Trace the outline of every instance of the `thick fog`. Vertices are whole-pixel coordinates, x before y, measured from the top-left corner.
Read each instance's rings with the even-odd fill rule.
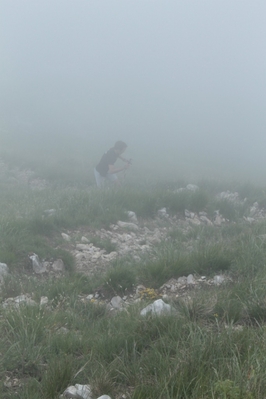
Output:
[[[179,0],[160,1],[142,0],[45,0],[3,0],[0,7],[1,63],[1,140],[8,136],[21,143],[25,140],[32,140],[42,146],[46,142],[45,151],[69,139],[77,145],[88,147],[88,154],[96,159],[117,140],[128,142],[128,152],[136,164],[141,165],[142,173],[153,168],[174,172],[177,178],[186,173],[201,178],[209,176],[263,180],[266,169],[266,53],[265,49],[266,27],[266,1],[230,0]]]

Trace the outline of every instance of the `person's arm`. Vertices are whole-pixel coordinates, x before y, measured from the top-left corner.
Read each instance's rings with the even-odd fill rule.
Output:
[[[130,166],[128,162],[126,165],[120,168],[117,168],[113,165],[109,165],[109,170],[107,171],[111,174],[119,173],[120,172],[129,168],[129,167]]]
[[[126,159],[121,156],[117,157],[123,161],[123,162],[128,163],[129,163],[130,165],[131,161]]]

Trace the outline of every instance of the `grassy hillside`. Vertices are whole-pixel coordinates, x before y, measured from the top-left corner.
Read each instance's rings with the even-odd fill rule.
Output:
[[[151,398],[170,399],[174,398],[261,399],[266,391],[265,361],[266,357],[266,309],[265,292],[266,270],[266,223],[263,212],[266,201],[264,188],[242,183],[201,180],[197,191],[175,191],[193,181],[164,179],[147,183],[145,173],[126,178],[120,190],[98,191],[87,174],[87,168],[79,157],[61,164],[62,154],[50,154],[49,162],[43,157],[27,158],[24,153],[6,151],[2,156],[3,165],[1,177],[0,216],[0,262],[8,264],[10,272],[4,279],[0,293],[0,385],[2,398],[55,399],[71,384],[90,384],[95,398],[107,393],[113,398],[147,399]],[[95,245],[110,252],[116,249],[110,241],[99,240],[97,233],[120,220],[128,222],[127,210],[135,212],[143,229],[152,225],[164,231],[164,239],[154,244],[152,251],[135,258],[131,256],[122,256],[111,262],[107,270],[89,277],[78,272],[68,243],[62,239],[62,232],[74,237],[89,232]],[[226,283],[218,286],[207,284],[198,289],[189,289],[183,294],[163,299],[175,309],[172,314],[160,317],[140,316],[140,310],[160,296],[159,289],[166,281],[189,275],[211,278],[217,274],[226,276]],[[51,274],[37,275],[33,273],[29,258],[30,253],[38,254],[39,258],[50,262],[59,258],[63,260],[66,271],[59,275]],[[197,214],[203,211],[212,222],[217,209],[225,221],[220,225],[191,224],[187,229],[180,228],[186,221],[185,210]],[[131,304],[122,311],[111,310],[107,305],[114,294],[131,299]],[[23,294],[31,298],[36,305],[4,306],[10,297],[14,298]],[[226,190],[239,193],[237,203],[223,199],[216,195]],[[251,207],[257,201],[262,216],[248,222]],[[134,293],[139,283],[147,287],[146,294],[135,300]],[[160,219],[157,212],[164,206],[170,218]],[[100,286],[106,296],[94,300]],[[47,297],[48,303],[40,306],[41,297]],[[22,179],[24,171],[30,169],[32,173]],[[55,209],[50,217],[45,211]],[[37,185],[44,180],[46,185]]]

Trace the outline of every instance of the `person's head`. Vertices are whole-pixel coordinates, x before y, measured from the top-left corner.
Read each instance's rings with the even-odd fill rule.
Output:
[[[126,150],[127,146],[127,144],[122,141],[117,141],[114,146],[114,151],[115,149],[116,153],[120,155],[121,154]]]

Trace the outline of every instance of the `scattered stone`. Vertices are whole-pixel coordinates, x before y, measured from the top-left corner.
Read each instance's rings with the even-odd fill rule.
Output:
[[[52,267],[53,271],[58,272],[63,272],[65,269],[64,263],[62,259],[58,259],[53,262]]]
[[[64,391],[63,396],[63,397],[73,399],[71,398],[75,399],[73,398],[78,398],[77,395],[77,388],[76,390],[75,386],[70,386]]]
[[[124,229],[127,229],[135,231],[139,229],[138,227],[135,223],[123,222],[124,221],[119,221],[118,220],[117,225],[120,227]]]
[[[138,220],[135,212],[131,211],[127,211],[127,213],[126,211],[127,215],[131,222],[137,224],[138,222]]]
[[[184,285],[182,284],[187,284],[187,277],[183,276],[184,277],[179,277],[177,281],[178,283]]]
[[[227,191],[219,193],[216,197],[221,200],[226,200],[233,203],[241,203],[238,192],[235,192],[233,193],[227,190]]]
[[[145,316],[150,313],[150,314],[154,315],[158,315],[158,316],[162,315],[169,314],[172,312],[173,312],[173,308],[168,304],[167,304],[161,299],[159,299],[155,301],[154,300],[153,304],[148,305],[148,306],[141,310],[140,314],[141,316]]]
[[[196,217],[195,216],[192,220],[192,218],[188,219],[189,223],[192,225],[201,225],[201,221]]]
[[[214,284],[218,286],[219,285],[221,285],[224,281],[225,283],[225,277],[221,275],[216,275],[215,277],[214,275],[213,282]]]
[[[214,225],[213,224],[206,216],[200,216],[199,219],[207,225],[210,226]]]
[[[66,329],[68,328],[61,326],[63,327],[61,327],[57,330],[57,334],[65,334],[69,333],[69,329]]]
[[[255,218],[249,217],[244,217],[246,216],[243,217],[245,221],[246,220],[248,223],[252,224],[255,223],[256,219],[255,221]]]
[[[193,218],[195,215],[186,209],[185,210],[185,217],[188,218]]]
[[[229,325],[225,324],[225,329],[227,330],[231,330],[235,332],[242,332],[244,329],[245,328],[241,325]]]
[[[61,233],[62,238],[66,241],[69,242],[71,241],[71,237],[67,234],[65,233]]]
[[[71,386],[66,389],[63,394],[63,397],[71,399],[92,399],[92,393],[91,389],[89,385],[85,385],[77,384],[75,386]]]
[[[34,253],[28,257],[32,260],[32,263],[33,271],[37,274],[41,274],[47,272],[47,270],[46,265],[42,263],[39,259],[38,255]]]
[[[5,308],[14,307],[19,308],[19,306],[23,304],[26,305],[32,306],[36,306],[38,304],[27,294],[25,295],[21,295],[14,298],[13,297],[6,299],[3,303],[3,308]]]
[[[49,297],[43,296],[42,296],[40,300],[40,306],[42,306],[47,305],[49,301],[48,298]]]
[[[168,219],[169,217],[169,213],[168,215],[167,211],[165,207],[159,210],[158,211],[157,213],[160,218],[166,218]]]
[[[214,220],[213,223],[215,226],[221,226],[222,224],[222,219],[220,215],[216,215]]]
[[[88,240],[90,239],[88,239],[84,236],[81,237],[81,242],[86,244],[91,242]]]
[[[4,386],[7,388],[21,387],[22,385],[21,381],[20,380],[16,378],[12,378],[8,376],[6,376],[5,379]]]
[[[195,284],[195,280],[193,275],[191,273],[189,276],[188,274],[187,280],[187,284],[189,285],[193,284],[191,285]]]
[[[80,250],[81,251],[93,251],[93,244],[80,244],[80,243],[76,245],[76,249]]]
[[[203,211],[202,211],[200,212],[199,213],[199,217],[204,216],[208,217],[206,216],[208,216],[207,212]]]
[[[255,202],[250,208],[250,215],[251,217],[255,216],[255,215],[259,210],[259,206],[258,202]]]
[[[116,309],[122,309],[124,300],[119,296],[116,296],[112,298],[110,302],[111,306]]]
[[[18,305],[22,303],[26,303],[28,305],[36,305],[38,304],[27,295],[21,295],[14,298],[14,300],[15,304],[19,304]]]
[[[175,190],[174,189],[174,193],[177,193],[178,194],[184,191],[186,191],[186,189],[184,188],[180,188]]]
[[[197,185],[193,184],[188,184],[186,187],[186,189],[190,191],[195,192],[200,189],[199,188]]]

